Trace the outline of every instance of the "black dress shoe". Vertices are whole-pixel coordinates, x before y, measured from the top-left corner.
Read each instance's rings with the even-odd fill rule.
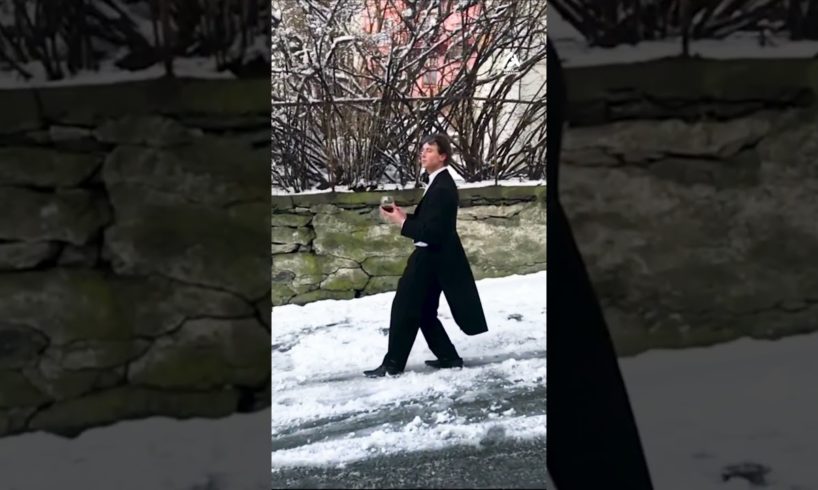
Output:
[[[456,359],[449,359],[429,360],[425,361],[425,364],[431,367],[439,369],[444,368],[453,368],[457,367],[462,368],[463,366],[463,360],[460,358]]]
[[[393,376],[404,372],[392,366],[388,366],[385,364],[381,364],[377,369],[364,371],[364,375],[368,377],[382,377],[388,375]]]

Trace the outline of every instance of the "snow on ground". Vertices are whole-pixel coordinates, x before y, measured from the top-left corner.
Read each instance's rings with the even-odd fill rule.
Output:
[[[767,476],[766,490],[818,490],[818,401],[815,376],[818,371],[818,332],[771,341],[743,339],[710,347],[678,350],[655,350],[620,361],[646,453],[655,488],[659,490],[714,490],[758,488],[741,479],[721,480],[721,472],[726,466],[748,462],[766,465],[772,470]]]
[[[33,78],[29,80],[24,79],[17,72],[9,71],[0,71],[0,89],[31,88],[88,85],[100,85],[160,78],[165,74],[164,65],[158,64],[139,71],[127,71],[115,67],[112,62],[107,62],[97,71],[84,71],[63,80],[48,80],[42,66],[37,63],[30,63],[23,66],[25,70],[32,74]],[[177,78],[225,79],[236,78],[229,71],[217,72],[214,58],[179,58],[174,60],[174,73]]]
[[[642,42],[635,45],[622,45],[611,48],[588,47],[581,34],[563,19],[556,10],[551,9],[548,14],[548,33],[552,40],[561,60],[566,67],[590,66],[608,64],[632,63],[667,57],[677,56],[681,55],[681,38],[675,38]],[[818,55],[818,41],[791,41],[778,35],[774,37],[769,45],[760,46],[758,33],[737,33],[724,40],[692,40],[690,44],[691,55],[712,59],[777,58],[809,58]]]
[[[478,281],[491,331],[469,338],[453,326],[445,301],[441,300],[442,321],[468,366],[462,370],[429,371],[422,362],[431,357],[420,334],[408,364],[408,372],[396,378],[366,379],[359,372],[379,364],[388,339],[379,331],[387,325],[390,293],[347,301],[321,301],[301,307],[287,306],[273,309],[272,410],[220,419],[176,421],[159,417],[89,430],[73,440],[39,433],[0,438],[0,472],[3,490],[50,490],[54,488],[115,488],[119,490],[269,489],[267,426],[272,423],[272,462],[274,469],[301,464],[334,465],[391,452],[476,444],[493,438],[538,437],[545,434],[545,272],[531,275]],[[656,490],[818,490],[818,474],[813,467],[818,453],[818,390],[813,376],[818,372],[818,332],[771,341],[744,339],[704,348],[652,351],[620,360]],[[746,462],[769,466],[767,486],[754,487],[740,478],[722,482],[721,473],[726,466]]]
[[[546,272],[482,280],[477,282],[489,326],[489,332],[469,338],[454,323],[443,294],[438,314],[466,365],[465,369],[434,370],[425,366],[425,359],[434,359],[419,332],[404,374],[396,378],[368,379],[361,372],[378,366],[386,351],[390,308],[394,292],[343,301],[331,300],[273,308],[272,319],[272,470],[301,465],[337,465],[381,455],[477,444],[493,438],[532,438],[545,436],[546,319]]]
[[[4,490],[50,490],[64,488],[134,490],[154,489],[159,490],[268,490],[270,484],[267,453],[270,443],[258,433],[269,423],[270,410],[251,414],[239,414],[217,420],[196,419],[181,421],[158,417],[137,421],[130,421],[87,431],[75,439],[68,439],[42,433],[24,434],[0,439],[0,487]]]

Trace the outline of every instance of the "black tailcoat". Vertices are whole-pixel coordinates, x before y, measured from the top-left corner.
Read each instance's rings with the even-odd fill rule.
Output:
[[[435,177],[413,213],[407,215],[407,219],[401,229],[401,234],[416,241],[421,241],[427,243],[426,253],[452,312],[455,321],[462,331],[468,335],[475,335],[488,331],[487,324],[473,274],[456,228],[459,197],[456,185],[447,169]]]

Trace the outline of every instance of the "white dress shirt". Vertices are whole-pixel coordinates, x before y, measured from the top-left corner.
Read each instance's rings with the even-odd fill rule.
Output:
[[[423,197],[431,185],[435,177],[443,171],[447,169],[447,166],[444,166],[429,175],[429,181],[424,190]],[[420,241],[416,241],[413,245],[420,247],[427,247],[428,245],[427,243]]]

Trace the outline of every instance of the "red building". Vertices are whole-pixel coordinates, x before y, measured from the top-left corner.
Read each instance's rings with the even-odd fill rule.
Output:
[[[441,10],[436,10],[427,18],[422,18],[426,11],[412,12],[402,0],[365,0],[365,7],[361,19],[364,32],[373,36],[381,53],[386,54],[391,50],[409,44],[411,35],[402,19],[412,19],[424,27],[434,25],[440,22],[438,16],[442,11],[444,16],[439,34],[434,39],[425,39],[423,44],[419,44],[413,47],[414,59],[431,48],[435,51],[427,57],[426,64],[413,87],[411,96],[433,96],[452,82],[465,62],[469,68],[473,64],[475,56],[468,47],[475,40],[468,35],[458,32],[464,24],[467,32],[470,23],[480,15],[481,9],[479,3],[450,0],[441,0]],[[370,68],[377,73],[377,62],[370,60]]]

